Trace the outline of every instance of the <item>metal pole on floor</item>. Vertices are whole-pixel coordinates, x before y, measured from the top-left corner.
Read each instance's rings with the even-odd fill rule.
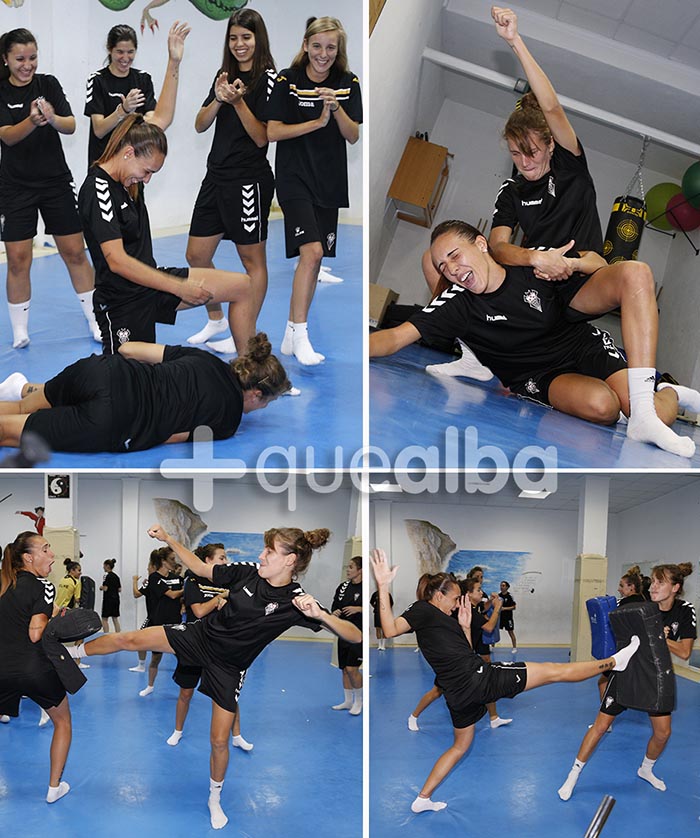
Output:
[[[600,834],[616,802],[614,798],[606,794],[600,804],[584,835],[584,838],[597,838]]]

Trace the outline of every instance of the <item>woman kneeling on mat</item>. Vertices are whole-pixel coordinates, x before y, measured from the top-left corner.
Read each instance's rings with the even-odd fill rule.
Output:
[[[362,642],[362,632],[349,622],[330,615],[295,579],[306,571],[314,550],[322,548],[330,537],[329,529],[321,529],[305,532],[295,528],[272,529],[265,532],[265,546],[258,563],[243,563],[229,566],[204,563],[157,525],[148,530],[150,536],[166,543],[193,574],[229,590],[228,600],[205,620],[171,626],[149,628],[139,631],[106,635],[78,648],[80,656],[104,655],[123,650],[147,650],[174,653],[180,663],[203,668],[199,691],[212,698],[211,749],[211,775],[209,805],[212,828],[222,828],[228,820],[220,805],[220,797],[229,757],[229,740],[242,680],[246,671],[263,649],[288,628],[298,624],[315,632],[325,628],[348,642]]]
[[[291,387],[286,372],[271,351],[271,345],[263,332],[248,341],[248,354],[227,363],[203,350],[186,347],[130,342],[122,346],[116,355],[95,355],[75,362],[45,384],[31,384],[19,373],[14,373],[0,385],[0,446],[19,447],[22,435],[31,431],[44,439],[53,450],[83,452],[121,452],[142,450],[166,443],[189,441],[195,428],[201,425],[210,427],[214,439],[225,439],[235,434],[243,414],[264,408]]]
[[[463,221],[453,220],[440,223],[431,233],[431,257],[438,271],[453,284],[405,323],[370,335],[370,356],[387,356],[422,338],[429,342],[461,338],[510,390],[520,396],[553,407],[565,413],[603,425],[611,425],[618,421],[620,411],[629,417],[627,436],[637,441],[648,442],[677,455],[692,458],[696,445],[691,438],[678,436],[669,426],[676,420],[678,405],[700,413],[700,392],[677,385],[659,383],[657,393],[651,392],[648,406],[638,403],[632,415],[626,362],[609,334],[589,323],[566,321],[567,306],[553,283],[538,278],[531,267],[499,265],[490,254],[487,241],[477,229]],[[606,264],[602,257],[591,251],[568,258],[575,270],[591,274]],[[655,307],[633,322],[634,329],[656,331],[659,317]],[[638,262],[625,262],[626,270],[652,276],[648,265]],[[622,312],[622,323],[628,325]]]
[[[459,584],[450,573],[424,574],[418,582],[417,599],[401,616],[394,617],[389,602],[389,588],[399,568],[389,566],[385,552],[375,548],[370,556],[379,594],[382,628],[388,638],[414,631],[420,649],[439,681],[452,719],[454,730],[454,743],[436,762],[411,808],[414,813],[444,809],[448,804],[431,800],[431,794],[468,751],[474,737],[475,724],[487,711],[486,704],[505,698],[512,698],[524,691],[548,684],[583,681],[609,669],[624,670],[639,646],[639,638],[635,636],[629,645],[606,660],[565,664],[519,662],[487,663],[473,650],[471,632],[471,608],[468,598],[461,596]],[[458,621],[450,616],[458,608]]]
[[[254,318],[250,281],[248,275],[207,268],[157,268],[153,253],[149,220],[142,188],[163,166],[167,152],[167,140],[161,128],[145,121],[141,114],[130,114],[112,134],[104,153],[91,168],[79,194],[79,210],[96,275],[94,302],[96,318],[102,334],[104,352],[112,354],[127,341],[155,342],[155,323],[174,324],[177,311],[209,303],[229,302],[229,325],[237,347],[245,347],[254,331]]]
[[[692,604],[681,599],[684,579],[693,572],[692,563],[658,565],[652,569],[651,600],[659,605],[669,652],[684,660],[689,660],[697,633],[696,613]],[[600,709],[595,721],[585,735],[572,768],[565,782],[558,791],[559,797],[565,801],[569,800],[583,768],[591,756],[601,738],[609,729],[615,718],[628,708],[618,703],[616,693],[616,678],[612,675],[604,695]],[[637,772],[638,776],[660,791],[666,791],[666,784],[653,773],[654,764],[663,752],[671,734],[671,713],[650,713],[648,713],[652,728],[652,735],[648,742],[644,759]]]

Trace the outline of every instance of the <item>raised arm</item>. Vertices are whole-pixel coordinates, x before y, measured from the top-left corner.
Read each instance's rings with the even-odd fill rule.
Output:
[[[537,63],[522,40],[517,28],[517,16],[511,9],[493,6],[491,12],[496,25],[497,32],[508,44],[518,59],[547,122],[552,135],[557,143],[577,156],[581,153],[576,134],[568,118],[548,77]]]
[[[493,610],[491,617],[486,621],[482,627],[482,631],[489,632],[493,631],[497,624],[503,604],[503,602],[498,594],[494,594],[490,597]]]
[[[397,574],[398,566],[390,567],[384,550],[378,548],[371,551],[370,560],[377,585],[380,618],[382,630],[385,636],[389,638],[394,637],[410,632],[412,628],[404,617],[394,617],[390,597],[389,586]]]
[[[158,524],[157,524],[148,529],[148,535],[166,544],[173,550],[184,566],[197,576],[211,580],[214,565],[208,564],[202,561],[193,553],[178,542],[171,536]]]
[[[168,32],[168,62],[161,92],[155,110],[146,114],[146,120],[161,127],[164,131],[170,126],[174,117],[179,79],[179,70],[184,51],[184,42],[190,31],[188,24],[175,21]]]

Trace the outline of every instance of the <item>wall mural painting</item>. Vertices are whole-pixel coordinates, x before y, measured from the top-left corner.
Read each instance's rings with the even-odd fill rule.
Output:
[[[211,543],[223,543],[227,558],[229,562],[258,562],[258,558],[264,547],[264,538],[263,533],[249,533],[216,531],[207,533],[200,541],[201,546]]]
[[[541,572],[525,570],[526,565],[532,554],[526,551],[476,550],[459,549],[455,541],[438,527],[430,522],[416,519],[405,519],[406,528],[418,561],[418,574],[428,573],[433,574],[443,571],[453,573],[459,578],[464,578],[472,567],[478,565],[484,569],[484,583],[483,587],[485,591],[498,591],[500,581],[505,580],[509,581],[513,592],[518,591],[534,593],[537,582],[541,576]]]
[[[200,12],[209,18],[217,21],[227,19],[234,12],[246,6],[250,0],[188,0]],[[159,27],[158,20],[150,14],[151,10],[157,7],[165,5],[170,0],[152,0],[142,9],[140,27],[142,34],[147,25],[153,34]],[[144,0],[98,0],[107,9],[117,12],[123,11],[136,2],[140,4]],[[7,4],[8,0],[4,0]]]

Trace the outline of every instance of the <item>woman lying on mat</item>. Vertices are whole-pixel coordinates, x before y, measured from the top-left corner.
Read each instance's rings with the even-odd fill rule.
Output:
[[[458,581],[449,573],[425,574],[418,581],[417,600],[400,616],[394,617],[389,602],[389,587],[396,575],[398,567],[390,567],[383,549],[374,549],[370,556],[379,594],[382,628],[386,637],[395,637],[415,630],[419,648],[435,673],[450,712],[454,730],[454,743],[436,762],[411,807],[413,812],[436,811],[445,808],[448,804],[431,800],[431,794],[468,751],[474,738],[475,723],[487,712],[486,704],[505,698],[512,698],[521,693],[547,684],[584,681],[610,669],[624,670],[639,646],[639,638],[635,636],[630,644],[606,660],[571,663],[532,663],[528,662],[486,663],[473,649],[471,631],[472,608],[467,597],[461,596]],[[453,619],[451,613],[458,608],[458,620]]]
[[[113,132],[104,152],[91,168],[79,194],[78,204],[86,240],[95,268],[94,306],[105,353],[113,354],[127,341],[155,342],[155,323],[174,323],[177,311],[209,303],[229,302],[229,324],[237,346],[245,347],[255,328],[250,281],[248,275],[207,268],[157,268],[153,254],[150,225],[142,187],[163,167],[168,149],[165,134],[157,124],[146,122],[142,115],[131,113]]]
[[[553,283],[537,278],[532,267],[499,265],[491,256],[486,239],[474,227],[462,221],[451,220],[438,225],[431,234],[431,256],[437,269],[452,284],[427,306],[399,326],[370,335],[370,356],[387,356],[422,338],[429,342],[460,337],[512,392],[591,422],[612,426],[618,419],[621,410],[629,419],[626,435],[632,439],[650,443],[679,456],[692,457],[696,446],[690,438],[678,436],[668,427],[676,420],[678,405],[700,413],[700,392],[668,383],[645,395],[631,395],[627,374],[627,363],[608,333],[586,322],[573,323],[566,320],[567,305]],[[566,257],[576,271],[591,274],[606,264],[601,256],[591,251]],[[655,306],[630,324],[637,331],[655,334],[659,317]],[[654,285],[649,267],[641,262],[623,262],[617,267]],[[623,330],[629,326],[622,311]]]
[[[142,450],[168,442],[188,442],[194,429],[201,425],[209,426],[215,439],[228,438],[236,432],[243,414],[262,408],[291,388],[285,370],[271,351],[271,345],[263,332],[248,341],[248,354],[227,363],[205,351],[188,347],[129,342],[121,346],[117,355],[95,355],[75,362],[45,384],[30,384],[21,373],[14,373],[0,385],[0,446],[18,447],[23,434],[30,431],[44,439],[53,450],[81,452],[120,452]]]
[[[652,569],[651,600],[658,604],[662,619],[666,641],[670,652],[685,660],[690,658],[694,641],[697,635],[697,626],[695,610],[692,604],[682,599],[684,579],[693,572],[692,563],[658,565]],[[615,676],[611,676],[598,715],[584,737],[575,761],[564,784],[558,791],[559,797],[565,801],[569,800],[583,768],[592,755],[599,741],[608,730],[616,717],[628,708],[617,702],[617,688]],[[644,760],[636,773],[659,791],[666,791],[666,784],[653,773],[654,764],[663,752],[671,734],[671,713],[650,713],[649,718],[652,728],[652,734],[647,745]]]
[[[212,828],[221,829],[228,820],[219,802],[229,757],[229,740],[241,684],[246,671],[264,648],[287,629],[298,625],[316,632],[324,628],[351,643],[362,642],[362,632],[351,623],[330,614],[295,580],[306,571],[314,551],[324,546],[330,537],[328,528],[305,532],[295,528],[272,529],[265,532],[264,547],[257,564],[249,562],[229,565],[206,564],[157,525],[148,530],[150,536],[164,542],[171,547],[185,567],[198,577],[211,580],[215,586],[229,589],[228,599],[220,601],[220,607],[204,620],[131,632],[107,634],[79,649],[80,656],[106,655],[122,650],[147,650],[174,653],[180,663],[203,668],[199,691],[212,698],[210,782],[209,808]]]

